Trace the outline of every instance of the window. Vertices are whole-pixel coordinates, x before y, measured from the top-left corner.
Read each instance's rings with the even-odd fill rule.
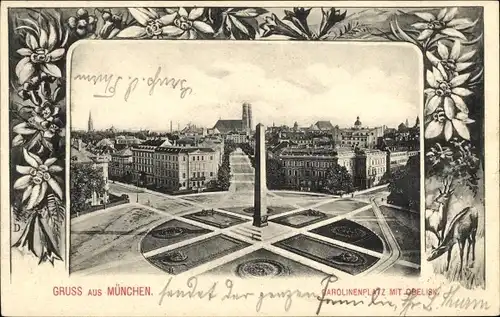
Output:
[[[210,156],[210,160],[213,160],[213,156]]]
[[[198,162],[200,159],[200,157],[198,155],[197,158]]]
[[[213,176],[213,172],[210,172],[210,176]]]
[[[181,174],[184,175],[181,177],[186,178],[186,173]]]
[[[200,177],[200,172],[197,172],[197,177]]]
[[[193,161],[195,161],[195,157],[193,155]]]
[[[201,159],[204,160],[204,156],[201,156]]]
[[[186,161],[186,157],[184,155],[183,160],[184,161]]]

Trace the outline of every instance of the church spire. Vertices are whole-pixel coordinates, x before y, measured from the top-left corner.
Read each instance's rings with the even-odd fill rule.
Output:
[[[92,115],[90,110],[89,112],[88,127],[88,132],[94,131],[93,124]]]

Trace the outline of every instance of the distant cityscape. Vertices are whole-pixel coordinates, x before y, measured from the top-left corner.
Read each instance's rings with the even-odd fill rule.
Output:
[[[89,113],[87,131],[76,130],[71,132],[71,164],[94,166],[101,172],[105,182],[117,181],[172,194],[204,191],[220,189],[221,168],[225,168],[227,151],[239,146],[252,158],[255,138],[251,103],[243,103],[241,119],[220,119],[211,127],[201,127],[189,124],[182,128],[170,121],[170,131],[161,133],[152,131],[119,131],[112,127],[101,131],[94,130],[93,114]],[[419,155],[420,124],[418,116],[410,123],[408,118],[396,127],[379,126],[369,127],[363,125],[362,118],[358,116],[350,127],[342,128],[327,121],[318,121],[306,127],[301,127],[296,122],[291,126],[274,124],[266,128],[266,150],[268,159],[276,161],[280,175],[279,188],[306,191],[322,191],[328,171],[334,166],[343,166],[349,173],[353,188],[360,190],[380,185],[395,171],[406,165],[410,158]],[[105,190],[94,194],[89,201],[90,206],[108,202],[108,194]]]

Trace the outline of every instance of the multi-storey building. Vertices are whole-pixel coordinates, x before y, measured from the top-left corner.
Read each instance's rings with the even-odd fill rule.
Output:
[[[153,180],[153,184],[157,187],[173,191],[189,189],[202,189],[206,188],[208,183],[217,178],[217,173],[220,163],[218,151],[212,148],[192,147],[177,147],[169,146],[167,147],[158,147],[154,150],[153,159],[153,169],[154,173]]]
[[[420,152],[417,150],[402,150],[396,151],[398,150],[394,151],[387,151],[387,157],[386,161],[387,165],[386,170],[390,172],[392,172],[397,169],[406,165],[407,162],[410,157],[419,155]]]
[[[125,148],[121,150],[111,154],[111,160],[109,170],[110,177],[120,179],[128,175],[133,176],[133,151],[129,148]]]
[[[144,186],[148,185],[153,183],[155,173],[154,168],[154,153],[156,148],[162,146],[170,146],[172,145],[168,139],[156,139],[152,140],[149,140],[141,144],[135,145],[131,148],[133,159],[133,168],[134,172],[133,177],[135,183],[140,182]]]
[[[372,187],[378,185],[385,174],[387,170],[387,165],[386,161],[387,159],[386,152],[378,150],[373,150],[368,149],[360,151],[356,154],[356,169],[354,179],[355,186],[362,189]]]
[[[378,138],[384,135],[384,126],[372,128],[364,127],[363,126],[358,116],[352,128],[346,129],[340,129],[335,135],[337,139],[337,142],[340,146],[364,148],[376,148]]]
[[[287,185],[291,187],[313,189],[322,188],[324,179],[329,168],[333,167],[334,164],[339,164],[347,168],[351,175],[355,165],[354,159],[355,155],[353,151],[339,153],[332,148],[286,148],[278,156],[283,167],[286,186]]]
[[[248,142],[249,137],[247,133],[245,132],[232,131],[225,135],[225,141],[228,142],[232,142],[236,144],[244,143]]]

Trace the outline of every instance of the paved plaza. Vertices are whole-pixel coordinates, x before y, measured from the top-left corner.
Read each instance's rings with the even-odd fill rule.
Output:
[[[239,149],[230,155],[231,185],[228,191],[175,196],[158,193],[123,184],[111,184],[111,192],[118,195],[125,194],[129,195],[131,203],[88,214],[72,219],[71,230],[70,268],[72,274],[90,275],[95,274],[142,273],[184,275],[222,275],[242,277],[273,276],[322,276],[333,273],[341,279],[372,274],[418,275],[420,268],[420,232],[419,215],[396,207],[383,204],[388,193],[383,189],[351,198],[344,198],[319,194],[285,191],[267,191],[268,229],[271,235],[263,241],[257,241],[247,232],[252,223],[253,208],[254,172],[248,157]]]

